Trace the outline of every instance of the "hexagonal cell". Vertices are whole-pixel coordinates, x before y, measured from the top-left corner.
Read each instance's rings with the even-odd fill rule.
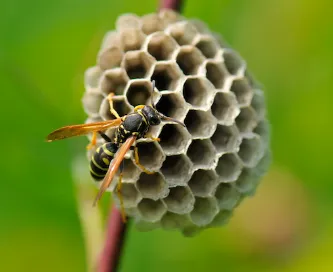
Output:
[[[210,223],[218,212],[218,206],[215,198],[206,198],[196,197],[195,202],[194,208],[190,215],[191,218],[193,222],[194,223],[198,226],[204,226]]]
[[[192,25],[193,25],[198,32],[204,34],[211,34],[211,33],[208,27],[203,21],[196,19],[191,19],[189,20],[191,24]]]
[[[100,50],[100,52],[101,52],[105,50],[108,48],[112,47],[116,47],[121,48],[120,37],[119,33],[118,32],[114,30],[115,31],[109,31],[104,35]]]
[[[175,91],[183,74],[182,72],[176,64],[172,62],[162,62],[156,64],[154,70],[151,80],[155,80],[155,84],[156,88],[160,91],[168,90],[169,91]]]
[[[140,194],[135,187],[136,186],[132,183],[122,182],[121,193],[123,199],[123,203],[125,208],[129,208],[136,207],[138,203],[139,203],[141,199],[141,195]],[[113,191],[113,194],[118,198],[117,192],[116,191],[116,187],[117,187],[116,185]],[[119,199],[117,199],[118,204],[119,203]]]
[[[190,45],[198,33],[194,26],[188,22],[184,21],[180,22],[173,24],[166,29],[166,32],[170,34],[176,41],[179,45]]]
[[[128,51],[139,50],[143,44],[146,37],[146,35],[139,29],[127,28],[129,29],[126,29],[122,30],[120,38],[123,51],[126,52]]]
[[[185,128],[177,124],[168,124],[164,125],[161,132],[159,136],[160,140],[160,144],[162,148],[166,155],[174,155],[184,153],[190,143],[191,137]]]
[[[197,196],[204,197],[211,196],[215,189],[217,185],[217,177],[214,171],[208,170],[204,170],[200,169],[200,170],[195,171],[190,180],[189,183],[188,183],[194,195]]]
[[[130,79],[149,77],[152,71],[152,67],[154,63],[154,58],[148,54],[142,51],[130,51],[125,54],[121,65],[123,69],[125,69]]]
[[[150,104],[150,99],[152,92],[152,84],[150,81],[146,80],[131,80],[125,91],[125,96],[126,96],[129,103],[134,107],[138,105],[143,105]]]
[[[212,142],[216,149],[218,153],[234,152],[238,151],[239,146],[241,142],[241,138],[239,135],[238,129],[235,125],[229,126],[217,125],[216,131],[214,133],[211,139]]]
[[[258,178],[261,178],[268,170],[271,164],[272,159],[272,155],[270,150],[271,149],[267,148],[263,156],[256,166],[253,170],[256,174]]]
[[[83,97],[82,100],[83,105],[85,112],[89,115],[94,115],[98,114],[100,107],[101,104],[104,97],[99,91],[88,91],[90,92],[85,92]]]
[[[225,81],[229,74],[228,73],[223,62],[219,61],[220,62],[207,61],[206,64],[206,76],[210,82],[214,85],[214,87],[218,89],[222,89],[224,86]]]
[[[255,128],[254,128],[253,132],[259,135],[261,138],[263,142],[267,146],[269,146],[270,131],[268,130],[270,129],[268,121],[264,120],[262,122],[261,120]]]
[[[239,114],[235,120],[237,126],[239,131],[242,133],[252,132],[252,130],[256,127],[258,122],[256,113],[253,109],[252,107],[245,107],[247,108],[242,108]]]
[[[211,106],[213,102],[215,91],[213,85],[206,79],[202,77],[190,77],[186,79],[186,80],[183,87],[183,95],[187,103],[191,104],[193,108],[201,109],[204,110],[208,110]]]
[[[129,79],[126,73],[123,69],[119,68],[114,68],[109,70],[104,73],[101,79],[100,88],[102,92],[106,95],[107,95],[112,92],[113,93],[117,95],[122,95],[124,92],[125,86]]]
[[[155,201],[150,199],[142,199],[140,203],[138,205],[138,209],[143,219],[150,222],[155,222],[160,220],[166,211],[167,210],[166,208],[160,200]]]
[[[262,91],[258,89],[256,89],[255,88],[254,93],[251,103],[252,108],[256,111],[259,120],[261,120],[265,118],[266,111],[264,95]]]
[[[242,78],[240,79],[235,79],[232,83],[230,90],[230,91],[234,93],[238,102],[240,106],[246,106],[250,104],[253,94],[253,92],[246,78]]]
[[[210,226],[215,227],[221,226],[227,224],[232,216],[232,211],[230,210],[222,210],[218,212],[218,213],[214,218],[210,225]]]
[[[247,138],[243,138],[242,142],[240,146],[238,154],[245,166],[252,167],[256,166],[258,162],[259,162],[263,155],[265,150],[261,140],[260,141],[260,137],[254,134],[250,135],[246,135],[249,137]]]
[[[216,128],[216,122],[214,118],[209,111],[190,110],[187,115],[184,122],[187,128],[187,129],[192,136],[192,137],[196,139],[207,138],[211,137],[214,132]]]
[[[185,185],[186,183],[189,179],[191,175],[192,169],[192,164],[188,157],[184,155],[175,155],[171,156],[167,156],[161,168],[161,173],[165,176],[166,180],[166,182],[170,185]]]
[[[189,147],[187,151],[187,155],[193,163],[194,169],[210,169],[214,167],[216,162],[215,155],[215,151],[214,147],[209,139],[204,139],[206,140],[193,140]]]
[[[176,12],[170,9],[161,9],[158,14],[160,18],[161,18],[165,25],[168,25],[178,21],[182,19],[182,17]]]
[[[178,44],[169,36],[163,32],[157,32],[150,35],[144,47],[155,59],[159,61],[172,59],[175,52],[178,48]]]
[[[186,109],[184,100],[183,99],[180,94],[176,93],[170,93],[166,94],[163,94],[162,96],[156,105],[157,110],[166,116],[173,118],[177,118],[176,119],[181,121],[184,117],[186,113],[187,109]]]
[[[141,28],[144,33],[148,35],[154,32],[160,31],[164,29],[164,24],[162,20],[158,15],[159,14],[151,13],[153,14],[148,14],[141,17],[142,26]]]
[[[246,69],[244,73],[244,75],[247,79],[249,83],[252,88],[260,88],[258,89],[262,88],[261,84],[257,82],[252,73],[248,71],[250,70]]]
[[[166,205],[169,211],[179,214],[185,214],[190,212],[193,208],[195,199],[189,188],[186,186],[179,186],[171,188],[170,189],[169,195],[165,198],[164,197],[163,201]]]
[[[119,47],[113,46],[115,47],[111,47],[107,48],[99,53],[97,60],[97,63],[101,69],[105,70],[120,66],[123,56],[123,52]]]
[[[140,28],[141,26],[141,22],[140,17],[139,17],[135,14],[127,13],[129,14],[124,14],[118,17],[116,23],[116,29],[119,31],[121,31],[128,28],[134,29],[136,28]]]
[[[236,206],[240,198],[240,194],[231,184],[227,183],[220,183],[216,190],[215,195],[216,198],[220,209],[231,210]]]
[[[140,219],[139,220],[135,220],[135,226],[138,231],[142,232],[146,232],[154,230],[160,228],[160,222],[158,220],[153,222],[148,222],[144,220]]]
[[[185,75],[195,75],[198,73],[199,67],[204,61],[205,59],[201,52],[195,47],[191,46],[182,46],[179,51],[176,60],[177,63]]]
[[[212,35],[217,43],[221,48],[230,48],[230,46],[225,40],[223,37],[223,36],[218,33],[212,33]]]
[[[190,226],[187,226],[181,230],[182,233],[184,237],[193,237],[199,234],[204,228],[205,227],[200,227],[196,226],[193,222]]]
[[[238,191],[243,194],[252,194],[255,189],[256,189],[259,179],[260,176],[255,173],[256,172],[248,168],[244,168],[241,174],[238,179],[237,179],[235,184]]]
[[[223,155],[222,155],[219,160],[216,169],[217,174],[221,177],[223,182],[231,182],[236,180],[239,176],[241,172],[242,168],[242,163],[238,157],[238,156],[233,153],[227,153]]]
[[[169,190],[163,177],[157,172],[158,173],[150,174],[142,173],[140,176],[139,180],[137,182],[137,187],[139,191],[144,198],[148,198],[156,200],[167,195],[169,191]]]
[[[94,66],[96,67],[92,67],[86,70],[84,77],[85,87],[88,88],[94,88],[98,87],[99,81],[102,75],[102,71],[103,72],[99,66]]]
[[[123,116],[127,114],[131,111],[131,108],[128,106],[123,97],[113,97],[113,106],[114,108],[120,116]],[[100,108],[99,113],[104,120],[108,120],[115,119],[117,118],[110,112],[110,107],[109,100],[106,98],[105,97],[101,104]]]
[[[168,212],[162,217],[161,222],[162,228],[168,230],[180,229],[185,227],[186,226],[191,225],[191,222],[188,215],[183,215],[170,212]]]
[[[162,164],[165,159],[165,156],[159,145],[155,142],[137,142],[136,147],[137,145],[139,156],[140,164],[141,164],[149,170],[152,171],[156,171],[160,168]]]
[[[218,46],[214,39],[213,39],[211,35],[201,35],[197,40],[195,43],[195,45],[202,53],[206,58],[214,58],[216,55],[218,51]]]
[[[216,95],[211,109],[213,114],[221,125],[231,125],[233,124],[235,119],[238,115],[240,111],[237,105],[237,102],[235,96],[230,93],[220,92],[219,91]]]
[[[234,75],[238,75],[244,71],[245,69],[245,63],[237,53],[231,49],[225,49],[223,53],[224,62],[227,69],[230,74]]]
[[[126,182],[132,182],[136,181],[139,177],[141,173],[141,172],[136,166],[134,162],[129,158],[130,159],[124,159],[123,162],[124,166],[123,175],[123,181]]]

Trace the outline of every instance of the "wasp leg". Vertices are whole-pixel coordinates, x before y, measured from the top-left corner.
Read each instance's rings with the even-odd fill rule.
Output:
[[[153,137],[151,134],[147,134],[143,137],[145,138],[152,139],[150,140],[160,142],[160,138]]]
[[[87,146],[87,148],[86,146],[87,150],[91,150],[92,149],[96,146],[97,142],[97,132],[93,132],[92,138],[90,142]]]
[[[105,133],[98,131],[100,132],[98,132],[103,139],[107,142],[111,142],[111,140]]]
[[[109,106],[110,104],[110,110],[113,115],[117,118],[121,118],[120,117],[116,110],[114,109],[113,104],[113,98],[112,98],[114,95],[114,93],[110,93],[108,96]]]
[[[153,174],[156,172],[152,172],[148,170],[142,165],[140,164],[139,159],[138,149],[135,145],[134,150],[134,154],[135,162],[140,169],[147,174]]]
[[[122,186],[123,171],[124,167],[124,160],[121,164],[120,168],[120,172],[117,186],[116,190],[120,203],[120,211],[122,219],[125,224],[126,220],[127,222],[126,215],[124,207],[123,197],[121,192]]]
[[[139,110],[144,108],[146,106],[144,105],[137,105],[134,109],[135,112]]]

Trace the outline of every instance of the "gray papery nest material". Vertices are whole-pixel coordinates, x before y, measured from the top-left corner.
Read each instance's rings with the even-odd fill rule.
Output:
[[[111,115],[107,95],[111,92],[115,93],[113,105],[121,116],[133,111],[136,105],[150,103],[151,80],[155,80],[156,86],[154,97],[158,110],[164,114],[182,121],[186,124],[186,128],[170,123],[164,123],[151,129],[151,134],[162,139],[159,143],[146,139],[137,140],[141,163],[148,169],[157,173],[150,175],[144,174],[135,164],[130,151],[126,157],[122,193],[127,214],[132,217],[140,230],[149,230],[160,227],[167,230],[178,229],[186,235],[192,235],[205,228],[224,225],[231,216],[234,209],[245,197],[253,194],[261,177],[266,171],[270,163],[269,140],[269,129],[265,114],[265,104],[263,92],[247,71],[245,61],[216,34],[211,32],[203,23],[197,20],[188,20],[172,11],[165,10],[155,14],[149,14],[141,17],[131,14],[119,16],[116,25],[116,30],[108,32],[105,36],[97,60],[97,65],[88,69],[85,75],[85,84],[86,90],[83,100],[85,111],[89,116],[86,122],[92,122],[116,118]],[[112,138],[115,129],[110,129],[106,134]],[[116,192],[113,196],[118,206],[119,202]],[[116,182],[108,190],[114,191]],[[97,144],[104,143],[100,137]]]

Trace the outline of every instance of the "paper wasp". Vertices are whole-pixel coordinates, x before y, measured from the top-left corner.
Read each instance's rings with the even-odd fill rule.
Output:
[[[120,168],[120,172],[117,190],[121,206],[123,219],[125,220],[125,216],[121,192],[121,184],[123,172],[123,161],[126,154],[131,148],[137,139],[144,138],[149,138],[156,141],[160,139],[151,137],[147,133],[150,127],[158,125],[163,121],[175,122],[185,127],[183,123],[173,118],[168,117],[159,112],[153,102],[153,97],[151,94],[151,106],[145,105],[139,105],[135,107],[133,112],[127,115],[120,117],[113,107],[112,92],[108,97],[111,113],[117,118],[112,120],[77,125],[65,126],[54,131],[47,136],[47,141],[50,142],[76,136],[84,135],[89,133],[93,133],[93,137],[89,146],[90,148],[96,145],[97,133],[105,140],[105,143],[97,149],[92,157],[90,164],[90,173],[95,180],[103,180],[98,193],[94,201],[94,206],[111,183],[118,169]],[[135,162],[141,170],[149,174],[153,174],[139,163],[138,149],[134,145],[134,152]],[[112,127],[117,127],[113,141],[102,132]],[[155,82],[152,80],[152,95],[155,88]]]

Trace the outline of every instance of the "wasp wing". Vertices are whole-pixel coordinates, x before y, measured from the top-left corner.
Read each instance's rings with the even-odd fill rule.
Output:
[[[62,139],[76,136],[85,135],[91,132],[105,131],[109,128],[115,127],[120,125],[122,121],[121,117],[116,119],[98,122],[84,124],[67,126],[58,129],[54,131],[47,136],[46,141],[49,142]]]
[[[94,201],[93,205],[95,206],[97,202],[102,196],[103,194],[110,185],[125,156],[127,152],[134,143],[136,139],[136,136],[131,136],[126,140],[118,150],[114,158],[111,162],[107,173],[101,185],[98,193]]]

